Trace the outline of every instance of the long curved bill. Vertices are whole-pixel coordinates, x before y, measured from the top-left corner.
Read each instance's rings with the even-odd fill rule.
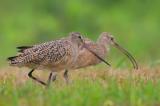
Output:
[[[132,55],[126,50],[119,45],[118,43],[114,42],[113,41],[114,44],[113,45],[123,53],[128,57],[133,65],[134,69],[138,69],[138,65],[136,61]]]
[[[90,49],[84,44],[83,47],[85,48],[93,54],[100,60],[109,66],[111,66],[108,62],[103,59],[98,55]]]

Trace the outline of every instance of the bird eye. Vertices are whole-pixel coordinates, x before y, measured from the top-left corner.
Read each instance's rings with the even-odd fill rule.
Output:
[[[114,40],[113,36],[112,38],[111,36],[111,40]]]
[[[81,35],[80,37],[79,35],[78,38],[82,39]]]

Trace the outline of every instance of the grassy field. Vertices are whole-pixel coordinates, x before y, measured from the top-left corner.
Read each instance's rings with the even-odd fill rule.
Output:
[[[96,66],[97,67],[90,67],[85,69],[77,70],[70,72],[70,84],[66,85],[62,77],[62,73],[60,73],[56,81],[52,83],[52,85],[48,89],[35,82],[28,78],[27,74],[29,70],[24,68],[20,69],[11,67],[3,68],[1,69],[0,78],[0,106],[58,106],[159,106],[160,104],[160,67],[157,66],[153,68],[144,66],[138,70],[117,69],[113,69],[104,67],[100,68]],[[41,79],[46,80],[49,73],[50,72],[38,71],[34,73],[37,77],[43,78]]]

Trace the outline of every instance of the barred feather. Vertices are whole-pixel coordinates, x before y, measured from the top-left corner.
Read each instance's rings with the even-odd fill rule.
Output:
[[[58,40],[47,42],[38,45],[30,46],[21,46],[16,48],[19,49],[19,53],[20,52],[17,56],[11,57],[9,57],[8,60],[10,64],[10,65],[15,66],[21,67],[25,66],[31,68],[35,68],[42,67],[45,69],[59,70],[64,69],[70,67],[75,61],[78,56],[78,52],[79,44],[82,44],[82,41],[80,37],[79,39],[80,33],[71,33],[69,37],[60,39]]]

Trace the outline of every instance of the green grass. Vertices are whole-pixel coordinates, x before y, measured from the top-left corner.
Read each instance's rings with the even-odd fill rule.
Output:
[[[131,72],[128,70],[122,70],[124,71],[118,70],[95,70],[90,68],[86,70],[82,70],[78,72],[71,72],[70,75],[72,82],[68,85],[65,84],[61,77],[55,82],[47,89],[44,87],[34,82],[30,79],[26,78],[20,79],[24,77],[20,77],[19,82],[17,77],[18,73],[14,74],[8,74],[10,72],[5,72],[6,74],[4,74],[0,81],[0,106],[28,106],[56,106],[151,106],[160,105],[160,81],[158,77],[160,76],[160,71],[156,69],[145,69],[139,70],[135,72]],[[25,82],[21,81],[25,79]],[[42,75],[41,73],[41,77],[43,77]],[[149,72],[152,71],[152,75],[151,72]]]

